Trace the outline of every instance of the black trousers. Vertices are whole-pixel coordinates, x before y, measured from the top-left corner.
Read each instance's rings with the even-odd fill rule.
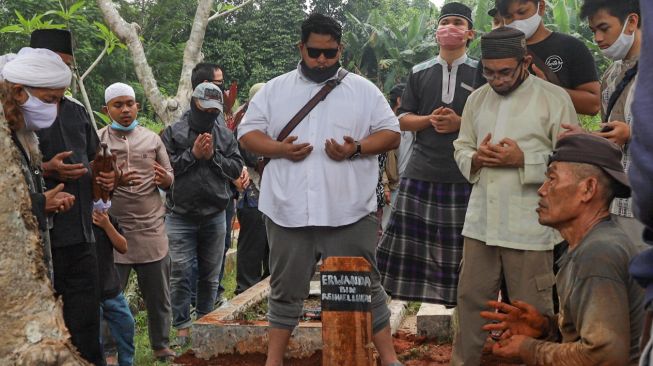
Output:
[[[244,207],[237,210],[237,215],[240,226],[237,248],[237,273],[236,277],[237,285],[235,293],[238,294],[243,292],[269,275],[269,250],[265,225],[263,219],[263,214],[255,207]]]
[[[71,334],[71,340],[84,359],[98,366],[104,366],[105,362],[101,350],[100,341],[100,315],[98,266],[94,243],[82,243],[64,247],[53,247],[52,252],[55,292],[62,297],[64,321]]]

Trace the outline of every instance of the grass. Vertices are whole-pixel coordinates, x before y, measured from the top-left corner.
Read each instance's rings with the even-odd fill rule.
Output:
[[[148,335],[147,326],[147,314],[145,310],[140,310],[135,316],[135,323],[136,331],[134,340],[135,346],[134,366],[160,366],[171,365],[167,362],[158,362],[153,358]],[[222,284],[225,288],[224,297],[228,299],[233,298],[236,285],[236,270],[235,266],[229,271],[225,271]],[[170,331],[170,341],[174,340],[177,332],[172,328]],[[181,354],[187,351],[191,346],[187,346],[183,348],[174,350]]]
[[[406,316],[415,315],[417,314],[421,305],[421,302],[417,302],[413,301],[408,303],[406,311]]]

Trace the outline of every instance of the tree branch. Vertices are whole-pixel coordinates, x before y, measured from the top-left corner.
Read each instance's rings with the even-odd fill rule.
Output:
[[[139,38],[136,24],[129,24],[122,18],[111,0],[97,0],[98,6],[103,15],[105,21],[109,27],[124,44],[126,44],[131,54],[135,72],[140,82],[143,87],[145,96],[151,104],[158,117],[167,124],[172,123],[168,115],[168,108],[169,100],[163,96],[159,89],[155,78],[151,68],[148,63],[146,55],[142,44]]]
[[[106,53],[109,47],[108,43],[105,43],[105,47],[95,60],[87,69],[80,78],[82,82],[99,63]]]
[[[197,8],[190,34],[184,50],[183,63],[177,91],[175,99],[178,104],[178,108],[175,112],[175,119],[180,116],[182,111],[185,110],[189,103],[192,91],[191,78],[192,70],[201,58],[201,51],[212,6],[214,1],[212,0],[199,0]]]
[[[214,20],[215,19],[226,16],[227,15],[238,10],[243,7],[252,2],[252,0],[246,0],[241,4],[229,10],[219,13],[217,13],[209,17],[208,20],[209,22]]]

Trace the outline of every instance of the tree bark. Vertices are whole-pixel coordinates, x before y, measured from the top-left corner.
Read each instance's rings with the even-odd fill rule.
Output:
[[[61,301],[55,300],[52,287],[47,275],[36,220],[32,214],[29,194],[20,166],[19,153],[11,139],[9,130],[0,105],[0,152],[0,168],[3,172],[0,176],[0,189],[4,192],[0,196],[0,294],[0,365],[88,365],[76,352],[69,340],[69,334],[64,324]]]
[[[145,96],[153,107],[155,113],[167,126],[175,122],[188,107],[192,91],[191,82],[191,76],[192,70],[202,57],[201,51],[208,22],[212,20],[228,14],[253,1],[247,0],[238,7],[210,17],[211,10],[214,0],[199,0],[190,35],[184,51],[182,70],[176,95],[172,98],[166,97],[160,92],[152,70],[148,63],[143,46],[138,34],[140,27],[135,23],[129,24],[122,18],[111,0],[96,0],[106,23],[122,42],[126,44],[131,54],[137,76],[144,89]]]
[[[108,0],[97,0],[98,6],[103,15],[105,21],[111,29],[123,43],[127,45],[133,61],[135,72],[144,90],[145,96],[151,104],[158,117],[167,125],[172,123],[168,110],[169,101],[163,95],[160,91],[151,68],[148,64],[144,49],[138,34],[140,27],[135,23],[129,24],[121,17],[112,1]]]

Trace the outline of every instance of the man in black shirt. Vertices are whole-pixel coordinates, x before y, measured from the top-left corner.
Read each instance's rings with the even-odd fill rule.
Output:
[[[382,237],[377,253],[378,268],[381,273],[384,288],[395,298],[410,301],[437,303],[455,307],[459,264],[462,257],[463,238],[461,234],[471,186],[461,173],[454,159],[453,142],[458,136],[463,108],[468,97],[471,93],[478,61],[468,57],[466,44],[474,37],[470,8],[460,3],[452,2],[443,6],[435,34],[441,50],[437,57],[414,66],[408,80],[398,111],[401,129],[407,131],[415,131],[416,138],[411,156],[401,179],[398,196],[388,225]]]
[[[598,113],[600,108],[600,86],[593,57],[583,42],[569,35],[552,31],[546,28],[542,19],[545,12],[545,0],[495,0],[496,7],[506,26],[518,29],[526,35],[528,51],[533,58],[532,72],[539,77],[564,88],[569,94],[578,114],[594,115]],[[485,79],[480,74],[484,69],[479,66],[476,82],[478,87],[486,83]]]
[[[85,108],[75,100],[65,97],[59,103],[59,114],[52,127],[38,131],[39,147],[43,155],[43,168],[46,185],[48,189],[65,182],[65,191],[75,196],[75,203],[71,210],[55,215],[53,220],[54,225],[50,230],[55,293],[62,296],[64,321],[71,334],[71,340],[85,359],[96,365],[104,365],[99,339],[100,315],[98,269],[92,223],[92,175],[89,163],[94,159],[99,141]],[[71,37],[69,31],[57,30],[37,30],[32,35],[30,46],[34,48],[46,48],[57,53],[70,66],[73,60]],[[112,191],[115,179],[112,173],[101,173],[99,180],[106,191]]]

